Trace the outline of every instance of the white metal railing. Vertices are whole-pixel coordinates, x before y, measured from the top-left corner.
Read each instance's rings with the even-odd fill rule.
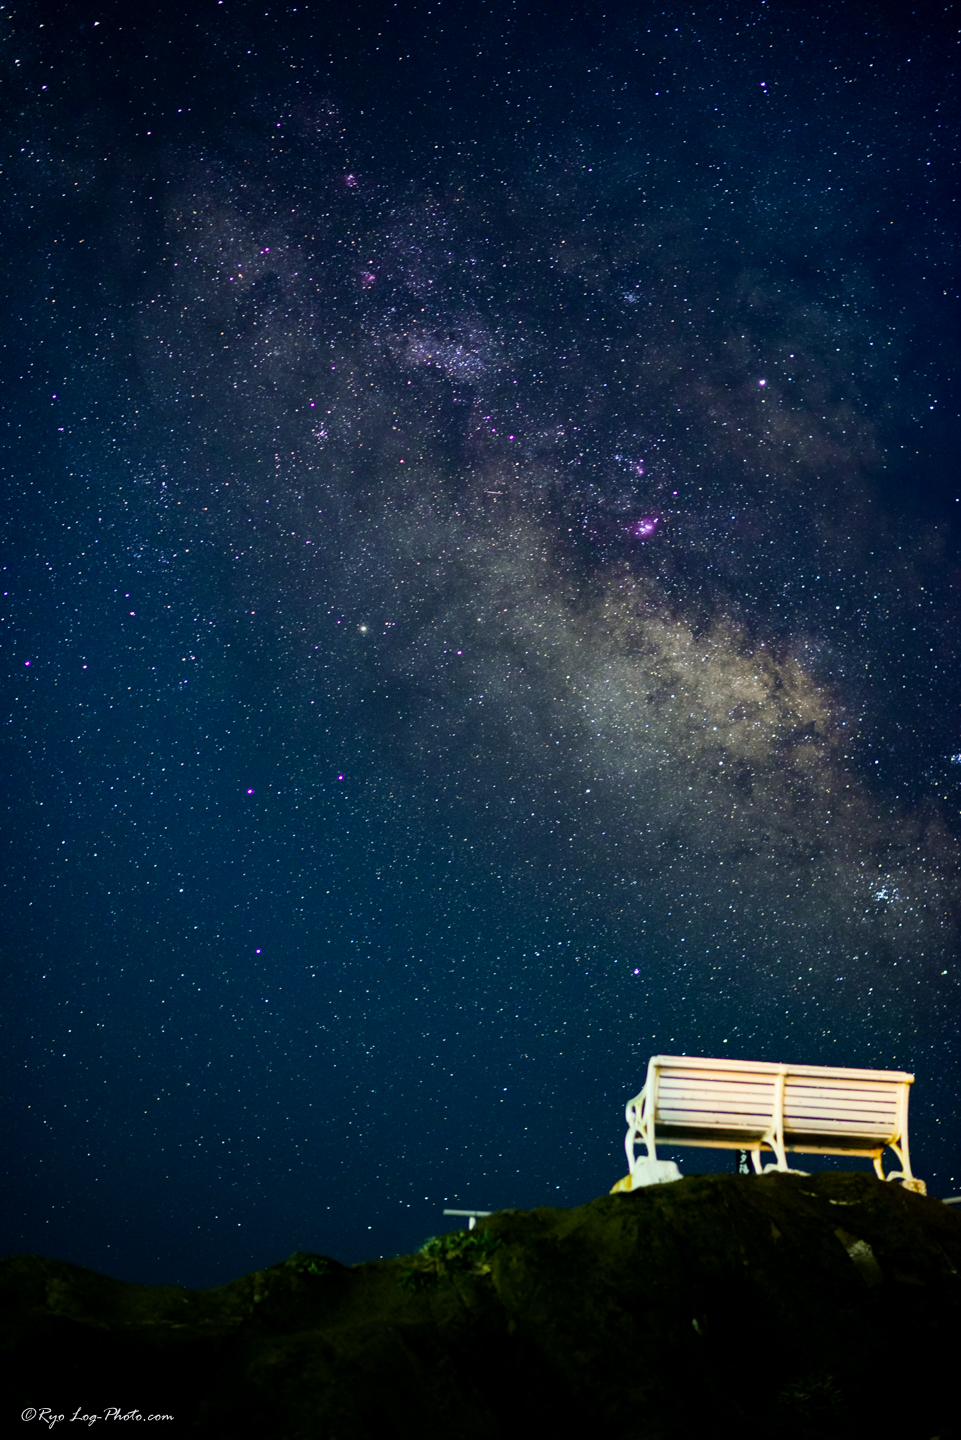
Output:
[[[474,1230],[477,1218],[484,1218],[493,1213],[489,1211],[458,1209],[449,1209],[445,1208],[442,1214],[452,1216],[469,1217],[469,1221],[468,1230]]]

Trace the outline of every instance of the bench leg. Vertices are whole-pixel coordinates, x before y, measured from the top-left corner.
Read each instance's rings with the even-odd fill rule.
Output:
[[[914,1178],[911,1170],[906,1143],[903,1147],[896,1142],[890,1145],[902,1167],[901,1171],[894,1171],[885,1176],[883,1171],[882,1157],[875,1158],[874,1163],[875,1169],[881,1179],[890,1181],[901,1180],[904,1189],[925,1195],[927,1194],[925,1182]]]

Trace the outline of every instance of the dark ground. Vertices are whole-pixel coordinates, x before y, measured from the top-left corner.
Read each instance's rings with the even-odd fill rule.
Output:
[[[3,1342],[14,1381],[6,1390],[9,1419],[45,1406],[64,1417],[131,1413],[172,1415],[159,1433],[334,1440],[371,1436],[413,1440],[592,1435],[679,1437],[753,1431],[759,1423],[788,1438],[882,1434],[944,1440],[959,1435],[955,1363],[961,1338],[961,1217],[945,1205],[860,1174],[699,1176],[574,1208],[499,1212],[470,1232],[455,1232],[428,1243],[417,1255],[345,1267],[326,1257],[302,1254],[208,1292],[125,1284],[63,1262],[22,1255],[2,1262]]]

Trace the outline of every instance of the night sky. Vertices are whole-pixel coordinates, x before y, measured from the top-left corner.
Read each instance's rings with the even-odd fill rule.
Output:
[[[410,1250],[449,1224],[441,1209],[578,1204],[605,1192],[625,1172],[623,1108],[656,1052],[912,1070],[912,1161],[934,1196],[960,1193],[961,483],[958,472],[958,8],[792,3],[599,6],[422,3],[69,5],[2,8],[2,204],[3,976],[6,1131],[0,1250],[60,1257],[129,1280],[213,1286],[303,1248],[351,1262]],[[675,1151],[684,1172],[736,1168],[733,1153]]]

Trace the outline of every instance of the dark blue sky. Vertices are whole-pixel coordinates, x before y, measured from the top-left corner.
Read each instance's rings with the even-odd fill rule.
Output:
[[[411,1249],[443,1224],[441,1207],[574,1204],[606,1191],[623,1172],[623,1109],[657,1051],[913,1070],[913,1167],[936,1195],[959,1192],[959,561],[956,11],[866,19],[860,6],[746,5],[579,11],[498,4],[268,7],[207,0],[192,7],[18,6],[5,10],[0,474],[3,482],[4,1050],[9,1068],[3,1251],[54,1255],[131,1280],[212,1285],[306,1248],[351,1261]],[[735,1157],[685,1151],[682,1169],[731,1168]]]

